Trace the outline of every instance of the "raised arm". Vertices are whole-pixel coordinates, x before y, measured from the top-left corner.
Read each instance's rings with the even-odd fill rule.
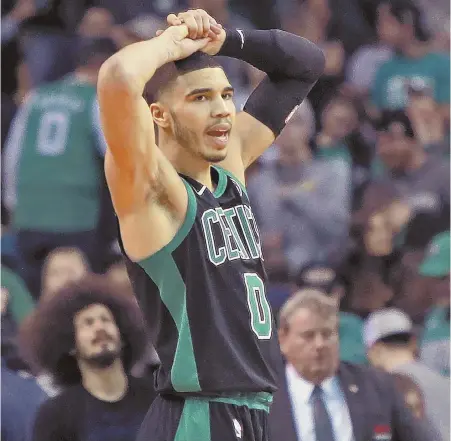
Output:
[[[102,127],[108,146],[105,162],[105,170],[115,209],[120,218],[136,211],[138,207],[146,201],[150,192],[161,184],[160,168],[163,155],[156,146],[153,121],[149,107],[142,95],[146,84],[153,76],[158,68],[165,64],[188,56],[206,44],[206,39],[193,41],[187,37],[188,33],[187,27],[183,25],[170,28],[154,39],[133,44],[121,50],[107,60],[101,67],[98,82],[98,95]],[[180,180],[174,179],[174,195],[185,193],[179,189],[184,186]]]
[[[321,49],[311,42],[301,37],[279,30],[223,30],[218,39],[205,46],[202,51],[210,55],[226,56],[239,59],[248,63],[267,74],[248,99],[243,111],[237,115],[236,124],[241,152],[242,167],[246,168],[268,148],[279,134],[297,107],[302,102],[323,72],[325,63],[325,59]],[[169,25],[175,26],[185,22],[192,31],[192,38],[196,38],[195,30],[200,28],[196,25],[204,20],[215,21],[204,10],[191,10],[177,15],[171,14],[167,20]]]
[[[240,133],[242,150],[241,154],[245,169],[268,148],[281,131],[298,105],[302,102],[323,72],[325,61],[323,53],[316,45],[301,37],[279,30],[254,30],[248,31],[232,30],[226,32],[225,41],[218,54],[240,59],[265,72],[267,75],[252,93],[244,107],[244,111],[237,116],[237,127]]]

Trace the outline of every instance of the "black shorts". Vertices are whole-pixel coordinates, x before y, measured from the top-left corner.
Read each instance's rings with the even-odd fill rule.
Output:
[[[159,396],[155,399],[144,420],[136,441],[269,441],[268,423],[267,419],[272,396],[267,393],[258,393],[256,394],[242,394],[218,398],[203,398],[193,397],[187,398]]]

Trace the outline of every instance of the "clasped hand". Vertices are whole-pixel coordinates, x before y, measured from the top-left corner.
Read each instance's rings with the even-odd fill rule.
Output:
[[[221,48],[225,40],[226,34],[222,26],[216,22],[216,20],[203,10],[198,9],[196,10],[190,10],[177,14],[179,15],[171,14],[167,16],[167,23],[169,27],[165,30],[158,30],[156,34],[158,38],[166,38],[170,49],[170,55],[173,60],[182,59],[187,57],[197,51],[201,51],[209,55],[216,55]]]

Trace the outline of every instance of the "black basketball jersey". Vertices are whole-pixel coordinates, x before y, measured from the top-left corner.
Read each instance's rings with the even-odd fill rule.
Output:
[[[185,221],[172,241],[157,253],[137,263],[127,262],[128,271],[137,297],[149,327],[151,337],[161,361],[156,380],[158,392],[164,393],[213,395],[230,392],[275,391],[275,365],[280,356],[272,313],[265,294],[266,275],[263,264],[261,245],[257,227],[245,189],[233,176],[221,168],[212,166],[212,178],[217,187],[213,193],[203,185],[188,177],[181,175],[188,194],[188,207]]]

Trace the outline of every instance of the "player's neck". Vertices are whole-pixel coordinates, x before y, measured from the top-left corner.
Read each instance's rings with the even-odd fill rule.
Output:
[[[103,401],[114,402],[120,400],[126,393],[128,386],[128,380],[123,367],[121,360],[118,358],[112,365],[106,368],[97,368],[87,365],[83,362],[79,362],[79,365],[82,376],[82,383],[84,388],[92,395],[98,399]]]
[[[194,157],[185,147],[181,146],[174,140],[168,140],[162,139],[161,141],[160,147],[177,172],[189,177],[204,185],[213,192],[214,188],[214,185],[211,178],[211,164],[200,157]]]

